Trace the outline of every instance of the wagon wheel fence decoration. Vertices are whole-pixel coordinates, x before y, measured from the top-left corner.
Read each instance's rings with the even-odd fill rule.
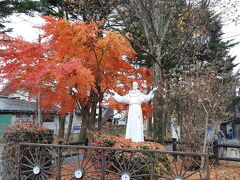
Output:
[[[124,152],[113,152],[110,156],[110,157],[106,162],[105,168],[106,176],[106,180],[120,179],[121,180],[135,180],[150,179],[150,167],[149,163],[147,159],[147,156],[141,153],[135,152],[126,152],[122,151]]]
[[[190,156],[184,155],[178,155],[160,154],[156,153],[153,155],[155,176],[156,177],[160,178],[158,179],[180,180],[185,180],[189,179],[193,180],[202,179],[206,179],[207,175],[207,173],[203,167],[201,167],[201,157]]]
[[[64,149],[63,147],[61,166],[61,179],[85,179],[89,180],[94,179],[101,179],[101,163],[100,161],[101,157],[101,153],[99,150],[85,149],[80,149],[76,148],[72,149]]]
[[[209,174],[209,168],[208,155],[199,153],[169,152],[154,150],[133,149],[111,148],[103,147],[59,145],[26,143],[20,143],[18,154],[18,174],[17,179],[26,180],[32,179],[37,180],[53,179],[64,180],[78,179],[83,180],[146,180],[163,180],[167,179],[172,180],[205,180],[210,179]],[[203,166],[200,162],[204,162]]]
[[[21,148],[21,153],[19,157],[19,169],[20,179],[23,180],[27,180],[31,179],[42,180],[48,179],[52,177],[56,177],[56,174],[52,171],[56,166],[56,158],[57,156],[54,150],[54,149],[47,147],[33,147],[29,146],[27,147]]]

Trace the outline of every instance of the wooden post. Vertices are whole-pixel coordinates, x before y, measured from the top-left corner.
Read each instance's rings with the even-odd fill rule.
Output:
[[[172,138],[172,144],[173,142],[172,147],[172,151],[177,151],[177,139],[176,138]]]
[[[172,147],[172,151],[177,151],[177,139],[176,138],[172,138],[172,144],[173,142]],[[175,163],[177,160],[177,155],[175,155],[173,156]]]
[[[213,157],[216,161],[218,164],[218,152],[219,154],[218,147],[218,141],[216,140],[214,140],[213,145]]]

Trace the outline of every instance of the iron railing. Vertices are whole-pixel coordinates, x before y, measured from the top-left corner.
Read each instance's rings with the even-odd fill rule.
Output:
[[[213,157],[211,157],[217,160],[221,160],[230,161],[240,162],[240,145],[232,144],[218,144],[216,140],[213,145]],[[228,157],[231,155],[227,154],[228,153],[226,152],[232,150],[230,151],[235,152],[235,155],[233,152],[231,156],[236,156],[234,157]]]
[[[199,153],[175,152],[169,152],[156,150],[138,149],[131,149],[85,146],[63,145],[37,144],[31,143],[20,143],[17,152],[18,162],[17,179],[20,180],[38,180],[53,179],[62,180],[79,179],[90,180],[94,179],[99,180],[112,180],[116,179],[125,180],[156,180],[165,179],[180,180],[187,179],[210,180],[208,155]],[[201,165],[201,159],[203,163]]]

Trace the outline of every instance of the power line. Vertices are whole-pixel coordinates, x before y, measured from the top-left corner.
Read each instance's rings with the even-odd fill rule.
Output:
[[[32,22],[19,16],[15,16],[18,18],[22,19],[22,20],[27,22],[35,26],[37,25]]]
[[[234,35],[227,37],[221,39],[226,39],[234,37],[240,36],[240,34],[235,34],[237,35]]]

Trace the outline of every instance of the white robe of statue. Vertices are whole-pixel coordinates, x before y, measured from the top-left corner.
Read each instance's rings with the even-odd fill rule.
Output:
[[[153,91],[157,89],[155,88],[148,94],[147,95],[142,93],[137,89],[138,85],[135,81],[133,84],[133,90],[130,90],[128,94],[124,96],[121,96],[114,91],[112,89],[110,92],[114,93],[113,97],[116,101],[120,103],[129,104],[128,117],[127,121],[126,134],[126,139],[130,139],[134,142],[143,142],[144,140],[143,127],[143,119],[141,105],[143,103],[145,103],[152,99],[154,95]]]

